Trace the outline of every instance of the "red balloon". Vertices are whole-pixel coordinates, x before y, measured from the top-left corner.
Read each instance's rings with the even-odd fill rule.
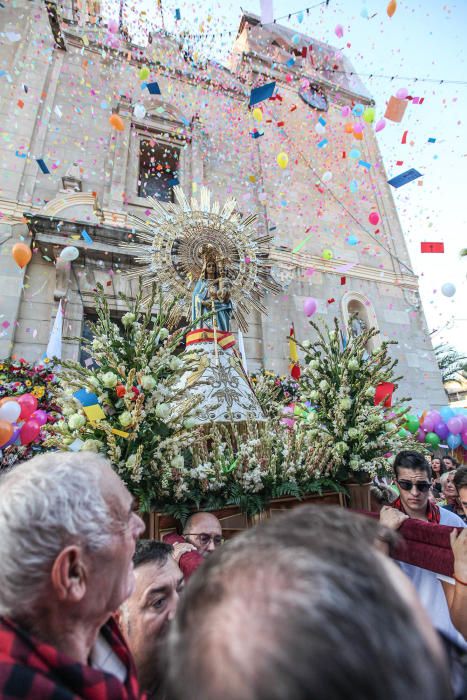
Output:
[[[21,429],[20,434],[20,440],[22,445],[28,445],[39,435],[41,427],[39,422],[36,420],[31,418],[31,419],[25,422]]]
[[[377,225],[379,221],[379,214],[376,212],[371,212],[369,216],[369,222],[373,225]]]
[[[20,420],[27,420],[34,412],[37,408],[38,402],[36,397],[31,394],[26,393],[16,398],[16,401],[20,404],[21,408]]]

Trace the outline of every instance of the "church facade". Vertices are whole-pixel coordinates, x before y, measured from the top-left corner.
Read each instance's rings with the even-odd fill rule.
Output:
[[[398,340],[390,353],[399,360],[398,373],[405,376],[400,390],[418,408],[442,406],[447,401],[430,341],[414,275],[372,125],[354,118],[355,108],[372,109],[373,101],[337,50],[276,24],[262,27],[257,16],[244,13],[227,67],[195,58],[175,39],[160,31],[142,48],[131,44],[125,31],[108,32],[98,17],[99,3],[34,4],[22,0],[1,10],[5,29],[0,37],[0,252],[2,286],[0,292],[0,355],[40,359],[45,351],[60,299],[64,310],[64,358],[83,358],[78,339],[94,318],[92,295],[97,283],[104,285],[117,320],[123,311],[119,291],[134,296],[137,282],[126,280],[124,272],[133,266],[131,252],[120,245],[134,239],[135,228],[129,216],[148,217],[148,195],[170,202],[172,185],[179,183],[187,195],[195,195],[206,184],[220,203],[234,195],[242,215],[258,212],[257,230],[274,236],[271,254],[274,275],[284,288],[280,295],[266,297],[267,316],[251,315],[245,348],[250,372],[263,367],[281,373],[288,372],[288,333],[293,322],[298,340],[313,337],[302,307],[308,296],[317,300],[316,322],[329,325],[336,315],[343,325],[355,313],[362,326],[376,326],[382,339]],[[275,95],[257,105],[256,120],[249,106],[250,88],[275,82]],[[32,245],[33,257],[21,271],[11,257],[12,246],[20,240]],[[72,245],[80,251],[72,264],[59,256],[64,247]],[[113,114],[117,117],[118,130],[108,120]],[[364,132],[351,130],[358,120]]]

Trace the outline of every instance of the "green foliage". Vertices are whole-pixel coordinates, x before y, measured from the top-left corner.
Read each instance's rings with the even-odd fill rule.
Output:
[[[460,377],[467,377],[467,356],[461,353],[448,344],[438,344],[434,349],[435,354],[438,366],[441,371],[443,382],[452,381],[459,382]]]

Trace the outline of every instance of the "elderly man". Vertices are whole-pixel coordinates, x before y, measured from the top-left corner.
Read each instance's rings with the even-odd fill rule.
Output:
[[[465,524],[457,515],[429,500],[429,493],[431,486],[431,467],[420,452],[403,450],[394,459],[395,480],[399,488],[400,496],[389,506],[383,507],[380,513],[380,523],[396,531],[408,517],[435,524],[464,528]],[[466,589],[467,571],[454,571],[454,578],[449,581],[428,570],[406,563],[400,563],[401,568],[411,580],[415,587],[422,603],[430,616],[435,628],[461,647],[467,650],[467,644],[463,635],[467,635],[467,621],[466,617],[467,603]],[[455,531],[450,539],[455,553],[463,547],[466,541],[465,532],[456,544],[457,537]]]
[[[165,536],[163,541],[173,545],[174,549],[173,555],[184,575],[186,582],[200,565],[223,541],[221,524],[215,515],[209,512],[197,512],[190,515],[186,520],[182,536],[172,533]]]
[[[161,542],[148,540],[138,542],[135,555],[133,559],[136,583],[134,592],[122,606],[120,621],[136,665],[140,687],[147,692],[149,697],[155,696],[161,681],[161,647],[175,613],[184,582],[183,574],[172,556],[173,550],[172,546]]]
[[[140,695],[133,662],[116,624],[109,618],[132,592],[134,587],[133,556],[137,539],[145,526],[133,510],[133,498],[107,460],[93,453],[46,453],[16,467],[0,479],[0,698],[16,699],[67,700],[73,698],[100,700],[136,700]]]
[[[409,582],[392,562],[372,546],[378,524],[340,508],[302,506],[237,536],[209,558],[187,587],[168,637],[168,666],[167,700],[345,700],[352,697],[361,700],[446,700],[451,697],[438,640]]]

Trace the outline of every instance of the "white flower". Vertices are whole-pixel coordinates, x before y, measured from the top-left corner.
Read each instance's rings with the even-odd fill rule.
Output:
[[[375,388],[373,387],[369,387],[365,392],[365,396],[366,396],[370,398],[374,397],[375,392]]]
[[[86,419],[83,415],[76,413],[75,413],[69,418],[68,423],[68,425],[71,430],[75,430],[80,428],[83,427],[86,423]]]
[[[171,357],[169,362],[169,366],[171,370],[175,371],[179,369],[183,366],[183,361],[179,358],[176,356],[172,356],[174,357]]]
[[[327,381],[325,380],[321,380],[319,384],[319,386],[320,390],[324,392],[325,390],[326,392],[329,387],[329,385]]]
[[[348,397],[342,398],[339,402],[340,407],[344,410],[349,410],[352,406],[352,400]]]
[[[305,340],[302,342],[302,346],[305,348],[307,348],[311,347],[311,341],[307,340]]]
[[[119,380],[118,376],[112,372],[108,372],[100,376],[103,386],[107,388],[114,388],[117,384]]]
[[[144,375],[141,379],[141,385],[144,390],[149,391],[153,389],[156,385],[157,383],[153,376],[148,375]]]
[[[75,407],[71,406],[64,406],[62,409],[62,414],[65,416],[70,416],[75,413]]]
[[[195,419],[192,417],[187,417],[183,422],[184,429],[185,428],[189,430],[193,428],[194,428],[197,423]]]
[[[176,469],[181,470],[179,469],[183,469],[184,465],[184,459],[182,455],[176,455],[171,461],[171,466]]]
[[[169,404],[165,403],[161,403],[156,407],[155,412],[156,416],[161,419],[164,420],[169,416],[171,412],[171,408]]]
[[[348,449],[349,449],[347,444],[345,442],[341,441],[341,442],[336,443],[335,448],[336,452],[340,455],[344,454]]]
[[[97,377],[93,376],[89,378],[89,382],[93,387],[98,388],[100,385],[100,383]]]
[[[351,358],[348,363],[348,368],[353,371],[358,370],[360,366],[358,360],[354,358]]]
[[[318,360],[311,360],[309,363],[309,367],[314,370],[318,369],[320,364]]]
[[[132,423],[133,419],[131,413],[127,411],[125,411],[120,415],[119,420],[120,424],[124,427],[128,426]]]
[[[166,339],[169,335],[169,330],[163,327],[163,328],[160,329],[159,334],[160,339],[162,340]]]
[[[121,321],[124,327],[126,327],[131,325],[135,322],[136,318],[135,314],[130,312],[125,313],[123,316],[121,320]]]
[[[133,469],[136,463],[136,454],[131,454],[133,455],[130,455],[126,462],[126,466],[130,469]]]
[[[89,451],[93,452],[98,453],[103,446],[103,444],[101,441],[94,439],[87,439],[89,440],[84,441],[81,447],[81,451]]]
[[[311,401],[315,402],[319,400],[319,392],[315,390],[314,390],[310,392],[309,397]]]
[[[353,439],[359,436],[359,431],[355,428],[352,427],[348,429],[348,434],[349,438]]]

